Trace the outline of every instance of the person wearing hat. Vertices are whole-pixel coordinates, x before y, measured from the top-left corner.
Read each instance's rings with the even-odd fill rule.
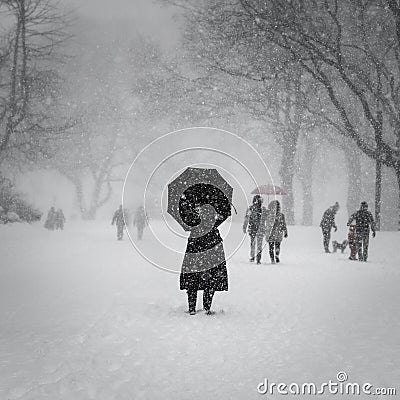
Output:
[[[355,228],[356,244],[358,256],[358,260],[366,262],[368,257],[369,238],[370,230],[372,230],[372,236],[375,237],[376,235],[376,231],[375,222],[371,212],[368,210],[368,206],[367,202],[363,201],[360,206],[360,209],[351,215],[346,226],[350,226],[353,221],[355,221]]]
[[[329,207],[324,213],[320,223],[320,226],[322,230],[323,238],[323,246],[326,253],[330,253],[329,247],[331,236],[331,231],[333,227],[337,232],[337,227],[335,223],[335,218],[336,214],[340,207],[337,201],[333,206]]]

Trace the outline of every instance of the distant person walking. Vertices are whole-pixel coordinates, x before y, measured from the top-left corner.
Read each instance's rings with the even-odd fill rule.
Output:
[[[48,212],[46,220],[44,226],[45,228],[50,230],[54,230],[55,226],[56,213],[54,207],[51,207],[49,211]]]
[[[356,255],[357,257],[357,243],[356,238],[355,225],[353,224],[349,224],[348,241],[350,250],[350,254],[349,259],[352,260],[357,260]]]
[[[269,203],[268,208],[267,214],[266,231],[266,239],[268,243],[269,247],[269,252],[271,263],[280,263],[280,254],[281,244],[283,237],[288,238],[288,232],[284,214],[280,211],[281,209],[279,201],[274,200]]]
[[[337,227],[335,222],[335,218],[336,214],[340,207],[337,201],[333,206],[329,207],[324,213],[320,222],[320,226],[322,230],[323,238],[323,246],[326,253],[330,253],[329,247],[331,236],[331,231],[333,227],[337,232]]]
[[[348,221],[347,225],[350,226],[353,221],[356,223],[355,228],[356,244],[358,256],[358,260],[366,262],[368,257],[369,238],[370,230],[372,230],[372,236],[375,237],[376,235],[376,229],[374,219],[371,212],[368,210],[368,206],[367,202],[363,201],[360,206],[360,209],[351,215]]]
[[[124,214],[122,206],[121,204],[120,206],[115,212],[113,216],[112,223],[110,224],[114,225],[114,223],[116,224],[117,228],[117,240],[122,240],[123,236],[123,230],[125,226],[124,215]]]
[[[137,230],[137,234],[138,240],[142,240],[144,228],[148,225],[148,217],[143,206],[139,206],[135,214],[133,221],[133,226],[136,226]]]
[[[254,262],[256,257],[257,264],[261,264],[262,253],[263,247],[263,239],[265,234],[265,230],[267,213],[266,207],[262,205],[263,199],[260,195],[256,195],[253,197],[252,204],[247,209],[244,220],[243,227],[243,232],[244,234],[248,233],[250,237],[250,262]],[[257,253],[255,252],[257,247]]]
[[[56,211],[55,216],[55,227],[57,230],[59,229],[63,230],[66,219],[63,212],[61,208],[60,208]]]

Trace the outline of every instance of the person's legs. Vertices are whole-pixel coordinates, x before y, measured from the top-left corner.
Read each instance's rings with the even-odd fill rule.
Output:
[[[123,226],[121,225],[117,225],[117,236],[118,240],[121,240],[123,237]]]
[[[257,263],[261,263],[262,252],[263,240],[263,235],[257,235],[256,240],[257,238],[257,254],[256,259]]]
[[[188,304],[189,312],[195,312],[196,310],[197,294],[197,290],[192,290],[188,289],[187,292],[188,300]]]
[[[211,306],[213,298],[215,291],[213,288],[206,288],[203,292],[203,306],[205,311],[209,311],[211,308]]]
[[[363,261],[366,262],[368,257],[369,238],[369,233],[364,235],[363,236],[362,242],[363,248]]]
[[[358,259],[359,261],[363,261],[362,244],[362,237],[360,233],[357,233],[356,236],[356,247],[358,255]]]
[[[324,229],[322,230],[323,236],[323,246],[326,253],[328,253],[330,252],[329,247],[331,233],[330,230],[324,230]]]
[[[256,235],[250,235],[250,261],[254,261],[255,255]]]
[[[269,252],[270,258],[272,263],[275,263],[275,259],[274,248],[275,242],[268,242],[269,248]]]
[[[349,259],[352,260],[356,260],[357,248],[355,242],[356,241],[353,241],[349,243],[350,251],[350,255]]]
[[[281,243],[277,241],[276,243],[275,241],[275,259],[276,263],[279,263],[280,261],[279,257],[280,251],[280,245]]]
[[[138,224],[137,231],[138,240],[142,240],[143,230],[143,228],[139,225]]]

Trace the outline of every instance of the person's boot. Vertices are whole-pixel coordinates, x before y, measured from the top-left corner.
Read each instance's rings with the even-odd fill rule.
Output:
[[[275,258],[271,257],[271,264],[275,264]]]
[[[249,261],[252,262],[254,262],[255,258],[253,257],[251,257]]]
[[[195,293],[190,292],[187,293],[188,297],[188,313],[191,315],[195,315],[196,313],[197,294],[197,291],[193,292]]]
[[[276,263],[279,263],[280,261],[279,257],[277,256],[275,256],[275,259]]]

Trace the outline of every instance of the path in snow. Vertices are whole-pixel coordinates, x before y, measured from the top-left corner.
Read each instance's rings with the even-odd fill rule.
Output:
[[[0,270],[0,399],[83,399],[109,400],[114,399],[258,399],[257,386],[265,377],[274,382],[314,382],[318,384],[335,378],[338,371],[346,371],[351,382],[370,382],[376,387],[392,387],[398,385],[400,373],[399,265],[400,256],[397,250],[400,237],[399,232],[381,232],[371,242],[369,263],[349,262],[347,254],[323,254],[319,229],[312,227],[289,227],[289,238],[282,246],[282,264],[257,266],[247,263],[248,241],[244,244],[228,263],[230,292],[216,294],[213,308],[219,312],[214,316],[185,314],[186,294],[178,290],[178,275],[160,270],[145,262],[135,251],[127,239],[116,242],[114,229],[105,222],[67,224],[64,232],[48,232],[39,225],[0,226],[1,265]],[[145,235],[144,248],[152,249],[152,239]],[[240,226],[233,224],[231,231],[240,236]],[[185,241],[176,241],[179,247],[184,249]],[[176,254],[178,267],[183,256]],[[326,395],[318,398],[334,398],[338,396]]]

